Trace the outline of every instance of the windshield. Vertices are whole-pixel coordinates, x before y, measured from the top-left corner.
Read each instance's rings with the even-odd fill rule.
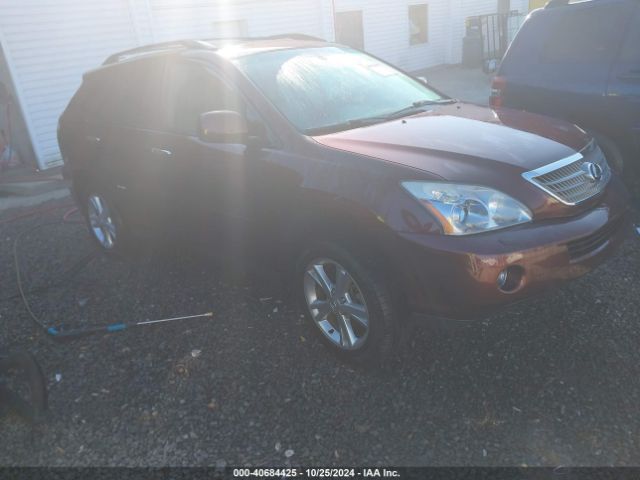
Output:
[[[336,46],[318,48],[290,49],[265,52],[238,58],[233,61],[238,67],[299,130],[308,134],[318,133],[325,130],[342,130],[358,126],[358,120],[370,119],[382,121],[395,114],[410,114],[423,104],[446,100],[420,82],[381,62],[359,51]]]

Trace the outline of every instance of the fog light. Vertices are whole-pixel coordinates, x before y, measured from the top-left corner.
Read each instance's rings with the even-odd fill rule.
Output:
[[[497,278],[497,284],[499,289],[505,293],[509,293],[513,292],[519,288],[522,282],[523,275],[524,271],[521,266],[510,266],[500,272]]]

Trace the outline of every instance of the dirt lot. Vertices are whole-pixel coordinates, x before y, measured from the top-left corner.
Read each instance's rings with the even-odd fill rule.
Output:
[[[181,252],[160,254],[128,264],[96,258],[88,267],[49,291],[31,295],[34,309],[49,324],[83,325],[215,311],[215,317],[92,337],[61,344],[50,341],[32,325],[19,300],[6,298],[16,293],[11,247],[16,234],[36,224],[60,219],[65,209],[0,225],[0,347],[24,347],[34,352],[46,371],[50,390],[50,416],[30,444],[30,429],[13,416],[0,420],[0,465],[279,465],[294,464],[317,465],[636,465],[640,464],[640,327],[640,238],[635,234],[609,263],[582,279],[545,297],[461,329],[438,331],[422,327],[407,346],[400,364],[386,372],[364,372],[339,363],[315,340],[298,307],[282,300],[282,293],[270,282],[232,283],[211,265]],[[23,238],[21,256],[28,289],[61,279],[62,273],[92,248],[82,225],[60,224],[47,226]],[[21,212],[13,210],[1,213],[0,221]]]

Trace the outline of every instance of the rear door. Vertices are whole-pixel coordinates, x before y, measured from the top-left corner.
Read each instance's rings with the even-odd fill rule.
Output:
[[[618,132],[620,136],[613,137],[623,141],[626,145],[630,144],[636,148],[640,148],[640,6],[638,6],[628,26],[624,41],[616,62],[611,72],[607,95],[607,111],[609,123],[614,133]]]
[[[88,141],[91,135],[95,135],[95,125],[88,122],[89,118],[88,112],[91,107],[91,81],[85,76],[82,84],[59,119],[58,130],[58,140],[64,163],[63,173],[66,179],[71,172],[78,182],[80,176],[90,170],[99,154],[98,141]]]
[[[137,60],[113,67],[103,81],[108,82],[105,86],[103,99],[105,120],[99,142],[100,146],[102,179],[107,185],[113,198],[130,225],[143,228],[162,224],[167,215],[168,195],[168,184],[171,180],[164,154],[155,152],[156,139],[162,130],[163,120],[161,113],[161,90],[164,77],[165,60],[161,58]]]

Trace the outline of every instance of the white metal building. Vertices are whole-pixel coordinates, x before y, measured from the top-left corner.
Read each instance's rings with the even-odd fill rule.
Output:
[[[2,49],[0,60],[0,80],[5,81],[17,100],[23,135],[41,169],[61,163],[56,137],[57,119],[81,81],[83,72],[96,67],[111,53],[149,43],[181,38],[206,38],[237,35],[259,36],[293,32],[309,34],[331,40],[350,39],[374,54],[410,71],[440,64],[460,62],[466,18],[473,15],[496,13],[499,2],[506,2],[511,10],[526,12],[529,0],[464,0],[105,0],[0,0],[0,42]],[[9,78],[2,78],[3,68]]]

